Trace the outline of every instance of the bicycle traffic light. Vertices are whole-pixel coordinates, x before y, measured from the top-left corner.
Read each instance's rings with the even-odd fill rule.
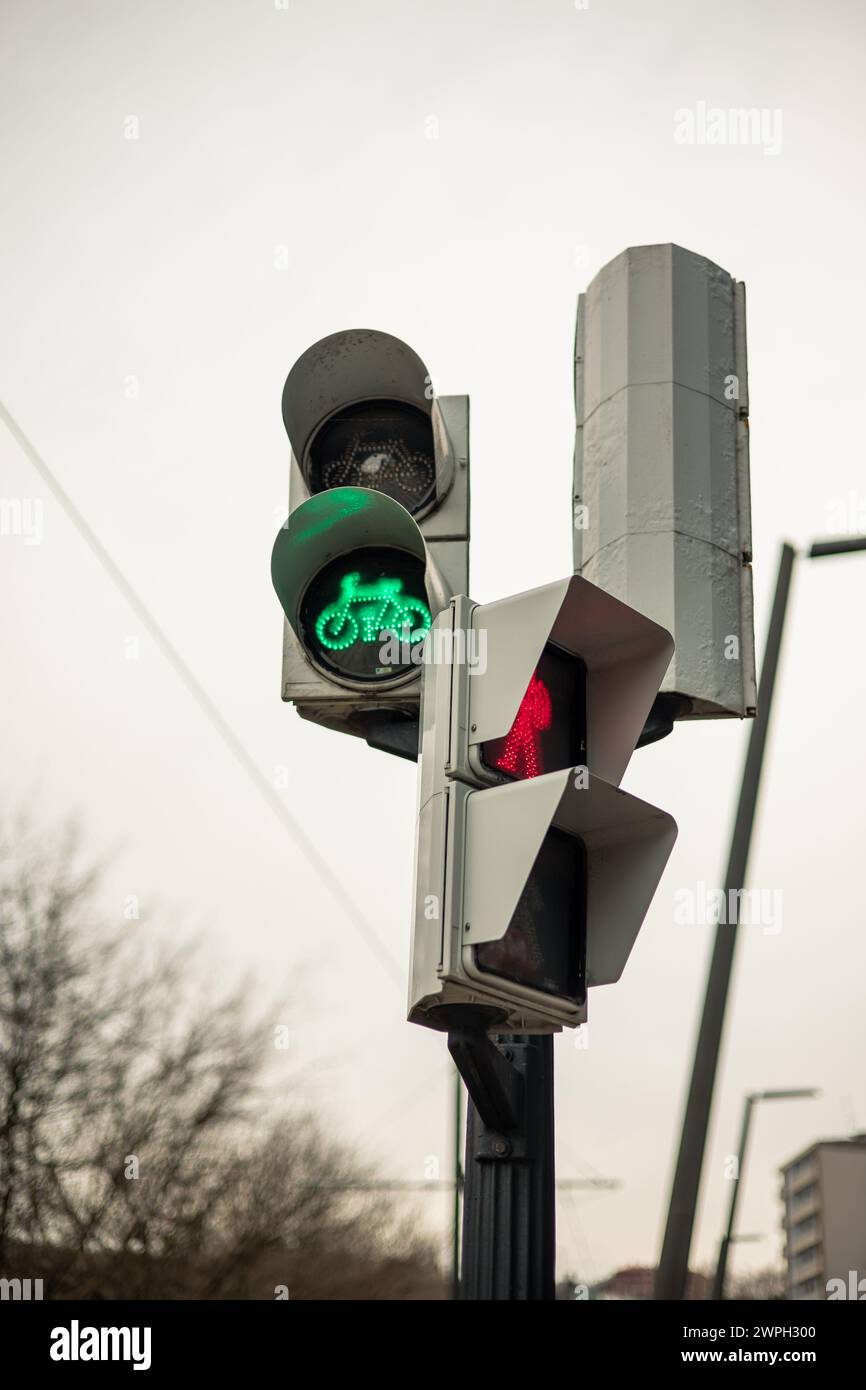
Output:
[[[468,588],[469,488],[468,397],[435,397],[424,362],[406,344],[386,333],[349,329],[316,342],[292,367],[284,387],[281,413],[292,448],[288,519],[277,535],[272,554],[272,580],[285,614],[282,694],[303,716],[408,757],[417,757],[421,645],[434,617],[455,594]]]
[[[473,1005],[497,1032],[545,1032],[582,1023],[587,1017],[587,988],[619,979],[673,846],[677,830],[671,816],[618,789],[674,650],[671,634],[588,582],[576,576],[492,604],[478,605],[460,595],[435,620],[427,639],[422,712],[422,763],[418,821],[409,1018],[434,1028],[449,1029],[457,1006]]]

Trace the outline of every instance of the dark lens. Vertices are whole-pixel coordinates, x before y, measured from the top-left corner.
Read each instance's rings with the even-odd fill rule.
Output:
[[[429,415],[416,407],[388,401],[376,401],[353,406],[328,420],[312,441],[307,468],[307,481],[313,493],[341,486],[355,486],[371,488],[389,495],[414,514],[423,509],[435,496],[435,462],[432,427]]]
[[[586,920],[586,855],[583,841],[552,828],[545,838],[505,935],[501,940],[475,947],[475,960],[480,969],[532,988],[578,1001],[585,996]]]
[[[380,547],[355,550],[330,562],[313,578],[304,595],[300,614],[303,642],[316,661],[328,670],[361,682],[389,680],[419,666],[420,644],[431,624],[424,580],[425,564],[406,552],[390,548]]]

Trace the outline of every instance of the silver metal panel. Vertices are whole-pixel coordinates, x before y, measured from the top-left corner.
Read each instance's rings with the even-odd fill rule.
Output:
[[[417,824],[415,873],[413,889],[414,915],[409,972],[410,1010],[417,1001],[437,994],[442,962],[445,902],[445,871],[446,863],[445,840],[447,829],[447,793],[441,790],[420,807]]]
[[[552,824],[582,839],[587,849],[587,983],[594,986],[619,979],[677,837],[677,827],[671,815],[590,775],[587,787],[567,770],[503,787],[471,792],[466,803],[466,869],[463,899],[463,947],[501,939],[513,915],[542,842]]]
[[[674,650],[670,632],[583,578],[573,577],[551,633],[551,641],[581,656],[588,669],[587,766],[591,772],[613,784],[620,783]]]
[[[469,395],[437,397],[433,403],[433,422],[440,418],[447,442],[442,444],[440,435],[434,431],[437,445],[437,485],[440,500],[435,510],[421,518],[419,523],[427,543],[442,540],[469,540]],[[468,578],[463,587],[452,592],[468,592]],[[446,460],[450,461],[450,467],[446,468]]]
[[[445,772],[449,758],[452,715],[452,671],[450,666],[426,660],[421,669],[422,692],[420,714],[419,808],[436,792],[443,790],[446,781]],[[427,640],[428,647],[435,651],[439,634],[448,640],[456,622],[456,600],[435,617]]]
[[[575,349],[574,564],[575,569],[673,632],[678,654],[661,689],[683,695],[692,702],[692,717],[748,714],[754,707],[754,639],[751,610],[751,549],[747,430],[748,391],[743,287],[707,258],[669,244],[628,249],[601,270],[579,301]],[[730,644],[708,645],[708,633],[736,638],[740,656],[731,667]],[[690,604],[678,597],[698,579]]]
[[[728,273],[704,257],[671,243],[627,248],[600,270],[581,299],[584,319],[583,417],[587,418],[602,404],[631,385],[676,381],[690,389],[712,396],[731,409],[725,390],[725,376],[734,369],[733,324],[733,279]]]
[[[677,838],[677,825],[669,814],[590,775],[588,787],[576,787],[573,779],[567,782],[552,823],[580,837],[587,848],[587,984],[594,987],[619,980]]]
[[[561,1025],[576,1026],[586,1019],[586,1005],[559,1001],[540,992],[472,969],[471,930],[466,934],[465,874],[476,861],[465,854],[468,807],[477,794],[466,785],[443,778],[444,792],[438,788],[420,809],[416,846],[413,939],[409,984],[408,1019],[436,1028],[446,1026],[440,1010],[448,1004],[480,1004],[498,1010],[498,1026],[514,1031],[555,1032]],[[430,920],[430,899],[441,900],[441,919]]]
[[[541,846],[561,801],[571,773],[567,770],[508,785],[476,791],[468,795],[466,811],[466,875],[463,899],[463,945],[474,945],[501,939],[507,928]]]
[[[590,525],[581,536],[581,552],[584,565],[597,551],[628,533],[673,530],[711,543],[733,554],[740,554],[736,453],[737,416],[709,396],[670,382],[653,385],[637,385],[620,392],[586,420],[583,429],[583,504],[588,508]]]
[[[701,718],[722,712],[748,714],[748,707],[740,703],[749,696],[755,705],[751,611],[743,611],[743,566],[737,558],[711,545],[673,532],[627,536],[598,553],[584,568],[584,575],[613,595],[685,637],[686,651],[678,645],[661,685],[662,692],[689,693],[693,710],[683,717]],[[743,635],[748,635],[744,654]]]
[[[504,736],[511,727],[545,644],[549,641],[584,660],[588,675],[588,766],[592,772],[615,784],[621,780],[672,655],[673,645],[670,633],[584,578],[577,576],[494,603],[475,607],[472,616],[473,630],[486,636],[486,672],[457,674],[465,685],[468,708],[468,758],[454,773],[472,780],[497,781],[495,774],[486,773],[474,751],[486,740]]]
[[[749,401],[747,351],[746,308],[746,285],[742,282],[735,282],[734,293],[735,342],[739,386],[737,402],[741,417],[749,417]]]

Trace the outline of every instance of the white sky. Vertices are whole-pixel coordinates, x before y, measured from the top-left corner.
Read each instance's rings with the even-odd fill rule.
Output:
[[[839,527],[833,505],[848,501],[851,530],[866,530],[861,424],[864,206],[865,15],[857,0],[706,3],[540,0],[346,3],[98,0],[75,6],[6,0],[4,14],[1,396],[266,772],[290,765],[288,803],[402,966],[408,955],[415,768],[302,721],[279,700],[280,612],[269,581],[269,554],[286,488],[288,448],[278,408],[285,372],[308,343],[340,327],[379,327],[406,339],[425,358],[439,392],[471,394],[473,475],[472,597],[484,602],[570,572],[571,354],[576,293],[624,246],[671,240],[713,258],[748,286],[756,600],[761,650],[781,538],[802,543]],[[0,426],[0,497],[44,501],[44,543],[1,537],[5,804],[29,802],[46,821],[80,810],[94,854],[117,847],[103,903],[118,922],[126,894],[139,894],[152,917],[141,933],[205,932],[215,982],[254,970],[265,992],[288,990],[296,1041],[285,1074],[303,1067],[303,1092],[396,1178],[422,1178],[430,1155],[450,1177],[450,1071],[443,1037],[404,1023],[405,1003],[147,638],[134,662],[123,651],[140,626],[11,438]],[[765,1238],[735,1251],[733,1269],[769,1264],[780,1252],[777,1166],[814,1139],[866,1128],[862,853],[865,556],[798,569],[750,883],[784,892],[783,932],[743,931],[693,1260],[713,1258],[729,1189],[723,1175],[746,1089],[816,1084],[823,1098],[758,1110],[738,1228]],[[674,890],[721,877],[747,729],[704,722],[636,755],[624,785],[676,816],[681,837],[621,984],[592,994],[589,1050],[556,1040],[559,1175],[604,1174],[623,1181],[616,1193],[561,1195],[559,1267],[586,1279],[657,1258],[711,932],[672,925]],[[673,111],[698,104],[782,111],[782,152],[675,144]],[[432,1229],[446,1230],[447,1200],[418,1199]],[[128,116],[139,118],[140,139],[123,138]]]

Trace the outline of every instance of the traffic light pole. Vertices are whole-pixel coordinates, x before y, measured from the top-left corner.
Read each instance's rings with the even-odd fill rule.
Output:
[[[455,1174],[453,1202],[451,1287],[451,1296],[454,1301],[460,1298],[460,1218],[463,1177],[461,1162],[462,1116],[462,1086],[460,1074],[455,1069],[454,1078],[454,1170]]]
[[[694,1061],[655,1292],[656,1299],[683,1300],[686,1293],[689,1256],[706,1141],[739,923],[735,920],[717,925]],[[725,902],[731,902],[731,889],[738,892],[744,888],[752,832],[795,554],[793,547],[785,542],[781,550],[777,581],[760,679],[757,714],[751,731],[725,881]]]
[[[555,1205],[553,1035],[489,1037],[474,1025],[469,1012],[466,1026],[449,1032],[449,1049],[469,1091],[465,1164],[461,1296],[463,1300],[488,1301],[554,1300],[555,1294]]]

